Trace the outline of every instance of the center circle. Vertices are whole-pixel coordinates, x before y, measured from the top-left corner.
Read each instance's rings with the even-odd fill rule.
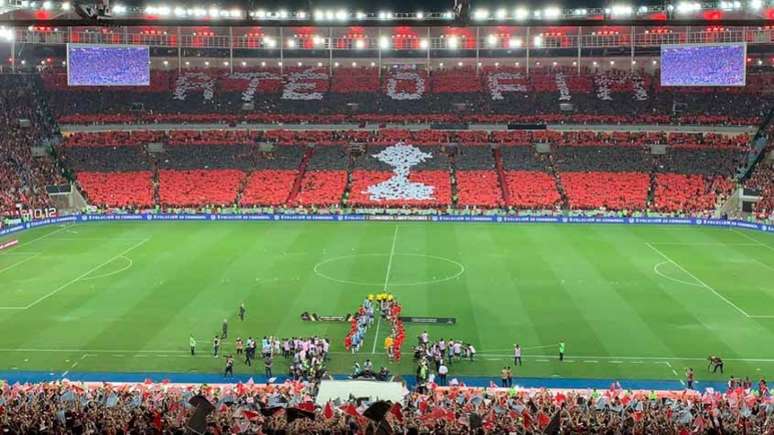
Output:
[[[316,264],[313,269],[315,274],[330,281],[345,284],[359,285],[380,288],[384,286],[384,281],[373,280],[373,276],[384,276],[389,273],[388,287],[403,287],[427,285],[444,282],[456,279],[464,273],[465,269],[463,264],[445,257],[415,253],[396,253],[392,254],[374,253],[354,254],[329,258]]]

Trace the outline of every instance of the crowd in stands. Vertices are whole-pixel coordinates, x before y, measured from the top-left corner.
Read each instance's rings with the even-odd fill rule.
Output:
[[[523,69],[500,67],[438,69],[428,73],[423,67],[384,68],[381,75],[376,68],[337,68],[331,76],[327,69],[295,67],[229,71],[214,69],[177,71],[153,71],[150,86],[137,91],[131,88],[72,88],[67,86],[63,71],[50,69],[43,73],[45,88],[59,120],[64,123],[259,122],[314,122],[337,123],[346,121],[365,122],[523,122],[733,124],[756,125],[770,104],[761,91],[774,84],[774,75],[765,72],[748,74],[747,85],[741,88],[660,88],[658,77],[642,72],[596,72],[585,70],[579,76],[575,70],[533,68],[528,76]],[[572,104],[569,111],[560,109],[560,103]],[[681,109],[673,112],[675,104]]]
[[[348,173],[350,166],[350,158],[348,150],[344,146],[338,145],[316,146],[310,158],[296,198],[291,204],[296,203],[303,206],[320,207],[334,206],[340,204],[348,182]]]
[[[754,189],[758,191],[762,198],[755,206],[755,213],[758,218],[764,219],[774,217],[774,164],[771,160],[759,162],[751,178],[746,183],[746,187]]]
[[[727,135],[712,133],[613,131],[595,131],[589,130],[571,131],[549,130],[455,130],[379,128],[371,130],[296,130],[276,129],[264,130],[236,129],[181,130],[132,132],[78,132],[69,134],[63,139],[62,148],[105,147],[114,148],[124,145],[142,145],[150,143],[162,143],[170,145],[240,145],[234,149],[243,150],[244,146],[265,143],[280,145],[338,145],[361,144],[389,146],[401,141],[414,145],[431,145],[444,146],[449,144],[478,145],[530,145],[538,143],[546,143],[563,146],[601,148],[608,147],[641,147],[653,144],[660,144],[687,150],[710,148],[730,151],[748,149],[750,137],[746,134]],[[197,149],[182,147],[183,150]]]
[[[95,205],[139,208],[156,202],[163,207],[255,207],[274,206],[333,207],[341,205],[354,208],[391,206],[441,209],[450,206],[477,211],[498,208],[554,210],[561,207],[577,210],[633,211],[646,209],[667,213],[702,213],[712,210],[732,189],[730,178],[746,153],[748,136],[693,133],[562,131],[466,131],[382,129],[373,131],[281,130],[254,131],[248,130],[174,131],[133,134],[78,133],[69,135],[59,149],[67,166],[75,171],[82,190]],[[398,144],[419,154],[418,160],[405,166],[406,178],[396,175],[398,166],[381,154]],[[145,150],[144,143],[160,143],[165,151],[151,154]],[[651,154],[650,145],[665,145],[665,154]],[[540,153],[535,144],[548,147]]]
[[[770,433],[774,428],[774,404],[770,395],[755,388],[745,389],[739,387],[723,392],[659,392],[627,391],[614,384],[607,390],[564,391],[453,387],[443,388],[431,386],[428,391],[406,391],[403,399],[396,403],[380,403],[355,398],[315,405],[315,385],[295,381],[274,385],[247,383],[216,386],[188,386],[163,383],[123,384],[80,384],[66,382],[4,385],[0,394],[0,430],[7,433],[183,433],[190,424],[203,433],[310,433],[333,434],[376,433],[378,424],[386,422],[392,433],[580,433]],[[197,411],[208,408],[205,418],[189,420]]]
[[[166,206],[181,208],[195,208],[203,206],[218,207],[228,207],[236,203],[240,184],[244,178],[244,172],[233,169],[223,169],[213,170],[194,169],[190,170],[159,170],[159,185],[158,190],[160,203]]]
[[[462,207],[498,208],[504,206],[504,198],[501,186],[501,182],[492,149],[488,146],[475,145],[457,147],[454,151],[454,171],[457,204]]]
[[[18,205],[25,209],[47,208],[50,204],[45,188],[49,185],[61,183],[65,180],[54,160],[49,155],[33,156],[32,147],[41,147],[50,143],[55,131],[54,123],[48,113],[45,101],[39,94],[39,90],[35,82],[27,77],[2,75],[0,81],[0,152],[0,216],[19,216]]]

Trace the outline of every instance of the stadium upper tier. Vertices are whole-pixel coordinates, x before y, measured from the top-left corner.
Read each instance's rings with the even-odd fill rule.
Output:
[[[428,71],[419,66],[411,65],[380,70],[376,68],[334,68],[331,74],[327,68],[300,67],[245,69],[232,73],[227,70],[207,69],[173,71],[153,70],[150,87],[130,88],[110,88],[68,87],[65,72],[48,69],[43,73],[43,80],[54,114],[61,123],[238,122],[316,122],[320,123],[359,122],[532,122],[684,124],[718,124],[757,125],[771,104],[774,74],[766,72],[748,74],[746,87],[708,88],[700,87],[662,88],[658,77],[644,72],[603,71],[597,72],[542,68],[528,72],[518,67],[447,68]]]
[[[267,68],[230,73],[226,70],[152,71],[151,86],[138,88],[68,88],[65,72],[46,72],[42,77],[54,112],[61,123],[201,122],[311,122],[334,123],[349,121],[364,122],[521,122],[729,124],[756,125],[771,102],[771,91],[774,87],[774,73],[749,74],[747,86],[736,88],[662,88],[656,75],[615,71],[579,74],[542,69],[529,74],[518,68],[462,68],[437,70],[429,73],[422,69],[405,67],[386,69],[381,77],[377,68],[338,68],[330,75],[327,69],[293,67],[283,69]]]
[[[380,208],[386,206],[444,209],[583,210],[633,213],[642,211],[702,215],[711,214],[733,188],[733,175],[749,151],[749,136],[711,133],[608,131],[565,131],[451,130],[390,128],[313,130],[222,130],[120,131],[67,134],[55,148],[54,158],[33,156],[29,147],[43,143],[55,133],[48,114],[52,106],[62,120],[139,121],[130,104],[140,98],[148,106],[138,107],[143,120],[162,119],[221,121],[239,116],[246,85],[242,79],[220,77],[210,82],[214,87],[194,86],[174,94],[182,75],[155,72],[167,79],[165,88],[157,79],[146,93],[118,87],[103,93],[87,88],[75,90],[57,84],[56,76],[2,76],[1,86],[7,135],[2,138],[3,155],[10,156],[0,168],[0,175],[11,182],[0,209],[4,216],[18,215],[17,203],[29,208],[48,205],[44,186],[63,182],[63,175],[76,182],[90,203],[103,208],[185,208],[282,206]],[[566,93],[557,83],[558,73],[547,72],[525,79],[510,71],[512,81],[501,82],[503,100],[492,99],[488,79],[465,69],[411,76],[423,78],[428,93],[415,100],[394,100],[390,94],[404,86],[408,93],[418,81],[395,79],[395,89],[368,69],[341,69],[330,79],[311,80],[311,86],[296,86],[294,93],[314,92],[318,85],[326,89],[319,100],[282,100],[289,83],[284,76],[246,84],[267,90],[250,96],[271,109],[250,111],[251,116],[294,116],[293,109],[317,117],[308,106],[342,111],[328,115],[337,122],[352,116],[340,105],[325,103],[358,96],[364,105],[393,104],[394,114],[372,113],[373,117],[400,117],[408,122],[424,116],[435,120],[461,119],[459,114],[444,113],[442,101],[475,101],[485,107],[530,111],[541,100],[556,107]],[[569,120],[588,122],[661,122],[752,123],[767,102],[761,90],[773,77],[766,73],[754,77],[748,87],[674,93],[658,89],[652,76],[634,82],[631,75],[606,73],[577,76],[569,95],[575,107],[572,115],[520,115],[489,113],[498,119]],[[694,114],[676,115],[643,111],[635,117],[614,112],[614,101],[654,108],[651,102],[661,101],[660,109],[675,99],[696,103]],[[765,198],[756,211],[763,219],[771,213],[772,179],[766,165],[759,165],[749,185],[763,190]],[[439,113],[424,115],[424,109],[402,115],[398,107],[421,108],[425,101]],[[600,77],[621,79],[608,85],[610,93],[599,94]],[[145,144],[162,143],[164,152],[150,153]],[[19,128],[18,117],[32,120],[32,129]],[[372,91],[348,93],[348,82]],[[664,145],[665,154],[651,154],[653,144]],[[408,176],[395,178],[400,166],[408,167]],[[705,114],[719,104],[728,113]],[[584,102],[604,114],[577,108]],[[538,145],[550,146],[550,153],[540,153]],[[482,116],[479,109],[464,116]],[[178,113],[193,108],[203,112]],[[210,73],[199,76],[208,81]]]

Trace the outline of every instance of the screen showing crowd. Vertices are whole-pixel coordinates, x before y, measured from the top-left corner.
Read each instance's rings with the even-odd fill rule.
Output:
[[[744,86],[746,70],[746,46],[742,44],[704,44],[702,45],[662,45],[661,50],[661,86]]]
[[[148,86],[150,82],[150,73],[149,50],[147,46],[109,46],[85,44],[68,44],[67,70],[68,86]]]

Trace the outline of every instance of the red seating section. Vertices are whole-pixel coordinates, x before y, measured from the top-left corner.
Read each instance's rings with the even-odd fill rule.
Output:
[[[625,172],[616,173],[610,172],[593,172],[589,173],[575,172],[560,173],[560,178],[568,199],[570,208],[579,210],[604,208],[608,210],[640,210],[646,207],[647,197],[650,183],[649,175],[645,173]]]
[[[704,177],[699,175],[667,174],[657,174],[656,179],[654,201],[652,208],[657,211],[694,213],[714,209],[717,198],[715,187],[723,187],[725,179],[718,177],[707,183]]]
[[[437,93],[478,93],[482,91],[481,82],[473,68],[465,68],[463,69],[439,70],[432,73],[432,92]]]
[[[243,191],[240,201],[241,206],[260,206],[265,205],[276,206],[285,204],[289,196],[298,172],[294,170],[262,170],[252,172],[249,177]]]
[[[115,207],[124,208],[131,207],[148,208],[153,205],[153,196],[152,175],[151,171],[139,171],[137,172],[114,172],[110,173],[98,172],[82,172],[77,174],[78,183],[92,205],[103,207]]]
[[[218,206],[232,205],[236,200],[238,190],[240,183],[245,175],[243,171],[226,169],[224,170],[189,170],[185,171],[165,170],[159,170],[159,197],[162,205],[174,207],[198,207],[203,205]]]
[[[335,93],[340,93],[344,94],[351,93],[369,93],[378,92],[380,87],[380,81],[377,70],[372,68],[341,68],[335,70],[331,86],[331,91]]]
[[[457,171],[456,176],[458,203],[461,206],[472,206],[488,208],[496,208],[502,206],[503,202],[502,192],[499,183],[497,172],[493,171],[479,170],[471,170],[469,171]]]
[[[347,175],[346,171],[307,171],[302,180],[301,189],[296,199],[297,204],[305,206],[330,206],[339,204],[346,187],[347,179]]]
[[[510,202],[508,206],[520,209],[551,209],[560,203],[561,197],[557,189],[555,179],[549,174],[544,172],[530,171],[506,171],[505,175],[509,194]]]

